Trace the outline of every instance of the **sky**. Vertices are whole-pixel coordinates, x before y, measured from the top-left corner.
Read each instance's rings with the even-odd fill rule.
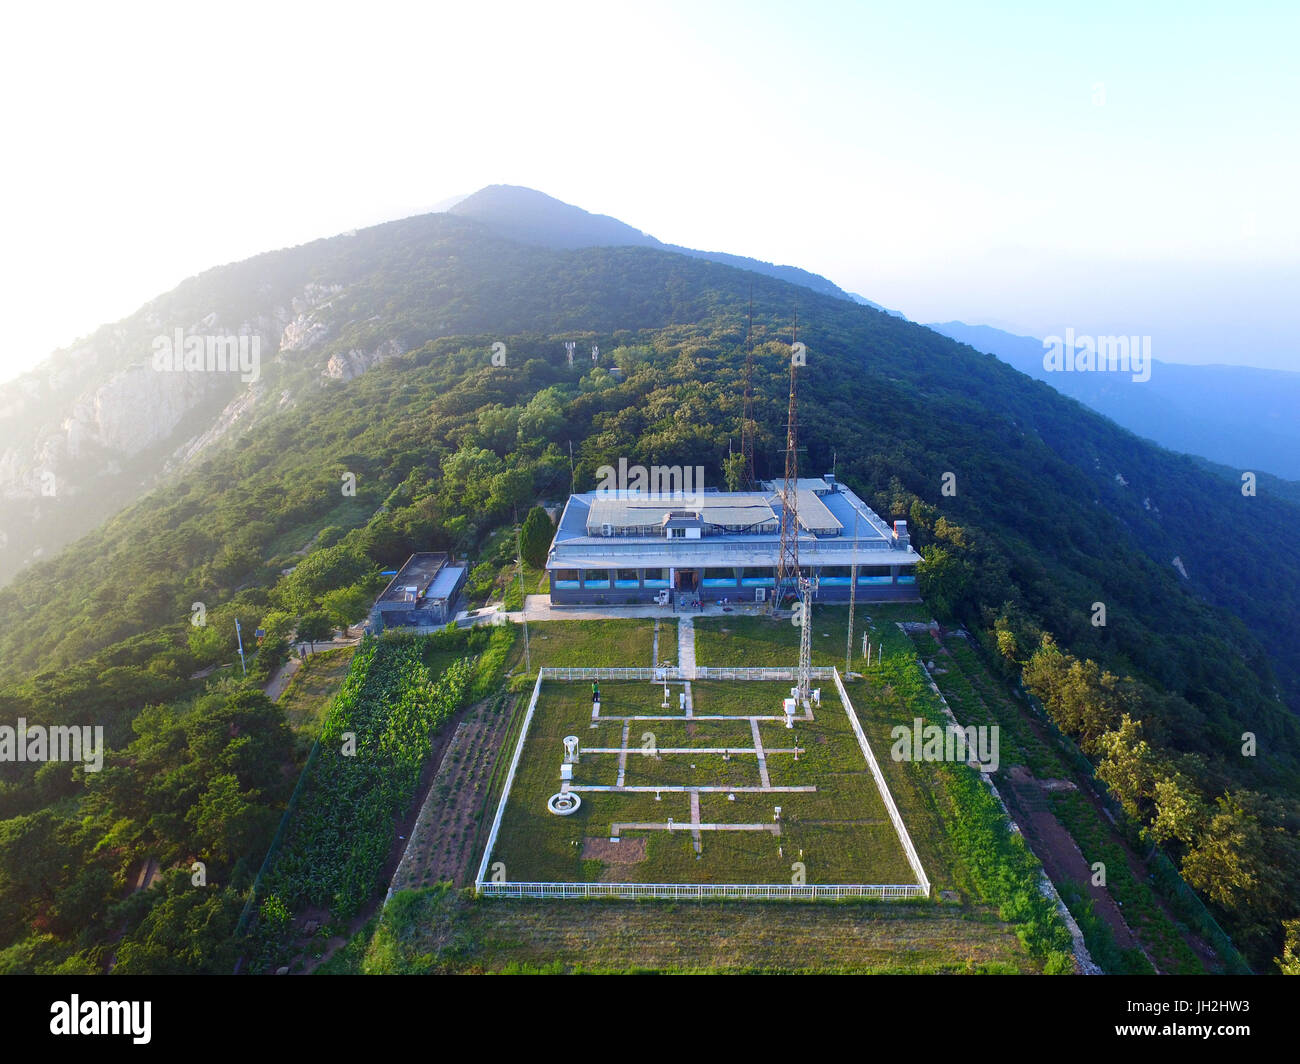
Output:
[[[491,183],[523,184],[678,244],[801,266],[921,322],[963,320],[1030,334],[1150,335],[1155,359],[1300,369],[1300,64],[1300,4],[835,3],[443,4],[222,4],[26,5],[8,10],[0,52],[0,193],[5,211],[0,273],[6,343],[0,345],[0,381],[211,266],[425,210]]]

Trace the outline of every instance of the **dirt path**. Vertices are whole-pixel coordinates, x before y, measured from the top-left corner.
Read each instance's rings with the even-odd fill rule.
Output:
[[[1134,852],[1119,830],[1111,830],[1111,837],[1124,854],[1130,872],[1138,882],[1148,882],[1151,878],[1146,862]],[[1071,774],[1078,790],[1095,810],[1098,816],[1109,824],[1113,822],[1103,800],[1087,779],[1078,774]],[[1214,950],[1198,936],[1185,929],[1185,940],[1209,970],[1220,961]],[[1025,708],[1022,713],[1032,731],[1045,742],[1054,742],[1055,738],[1033,712]],[[1151,890],[1151,900],[1176,927],[1182,926],[1182,921],[1173,913],[1167,901],[1159,892]],[[1109,893],[1102,888],[1090,887],[1090,878],[1081,881],[1088,885],[1089,895],[1095,899],[1099,893],[1109,897]],[[1139,940],[1137,944],[1157,972],[1162,970]],[[1097,911],[1101,913],[1101,905],[1096,905]]]
[[[1095,912],[1111,928],[1120,949],[1136,948],[1141,951],[1157,973],[1163,970],[1130,925],[1109,890],[1092,885],[1092,870],[1077,843],[1052,812],[1044,785],[1057,786],[1062,782],[1036,779],[1024,766],[1015,766],[998,778],[1007,777],[1007,785],[1002,789],[1010,809],[1053,882],[1060,882],[1058,876],[1071,879],[1084,888],[1093,903]],[[1037,739],[1049,748],[1057,748],[1058,739],[1033,710],[1018,697],[1012,697],[1010,703]],[[1101,820],[1112,823],[1104,802],[1089,779],[1071,768],[1067,783],[1092,806]],[[1137,882],[1148,882],[1151,877],[1145,861],[1133,851],[1119,830],[1110,830],[1111,840],[1121,848],[1130,872]],[[1208,969],[1219,961],[1214,952],[1200,937],[1187,931],[1184,938]],[[1182,923],[1172,912],[1165,898],[1153,889],[1150,899],[1176,927]],[[963,638],[974,648],[974,641],[960,632],[955,635],[945,632],[944,637]],[[983,702],[983,696],[971,681],[975,693]]]
[[[1129,926],[1115,900],[1106,889],[1092,885],[1092,869],[1075,840],[1052,812],[1044,786],[1049,785],[1080,789],[1080,782],[1072,776],[1068,781],[1046,781],[1038,779],[1025,765],[1010,765],[995,776],[1009,813],[1020,828],[1032,852],[1039,858],[1049,879],[1058,886],[1068,880],[1082,887],[1093,902],[1094,912],[1108,925],[1120,949],[1140,949],[1158,973],[1159,968]],[[965,674],[959,663],[948,654],[944,642],[945,634],[936,638],[947,667],[936,670],[936,683],[949,668]],[[1050,747],[1055,745],[1029,713],[1016,703],[1008,703],[1020,713],[1041,741]],[[987,719],[996,721],[997,717],[971,677],[965,676],[972,696],[979,701]]]
[[[391,890],[417,889],[447,880],[462,888],[473,881],[480,852],[479,831],[494,768],[512,716],[515,700],[510,699],[494,713],[489,700],[472,707],[455,731],[427,793],[401,861],[391,881]]]
[[[1095,913],[1107,923],[1120,949],[1141,948],[1140,943],[1128,925],[1110,892],[1092,885],[1092,869],[1074,839],[1051,811],[1042,781],[1038,780],[1023,766],[1017,765],[1009,769],[1003,793],[1012,816],[1020,826],[1034,853],[1040,858],[1050,879],[1057,885],[1068,879],[1084,887],[1093,903]]]
[[[332,641],[306,644],[295,644],[290,649],[290,657],[271,677],[263,691],[272,701],[278,701],[291,680],[304,663],[299,656],[299,647],[307,647],[312,655],[349,646],[357,646],[360,642],[360,637],[336,638]]]

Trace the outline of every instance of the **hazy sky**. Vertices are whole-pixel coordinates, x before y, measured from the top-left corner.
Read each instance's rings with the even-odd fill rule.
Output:
[[[1150,334],[1156,359],[1300,368],[1300,64],[1300,5],[1204,4],[1050,4],[706,4],[269,4],[24,5],[8,8],[0,58],[5,343],[0,346],[0,380],[209,266],[416,212],[494,182],[528,185],[592,211],[613,215],[666,241],[798,265],[922,322],[957,318],[1039,335],[1062,332]]]

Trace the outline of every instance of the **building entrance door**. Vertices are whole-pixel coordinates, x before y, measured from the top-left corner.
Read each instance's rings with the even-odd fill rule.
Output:
[[[677,590],[690,591],[694,591],[698,588],[699,576],[698,570],[677,570],[675,576],[677,581],[675,586]]]

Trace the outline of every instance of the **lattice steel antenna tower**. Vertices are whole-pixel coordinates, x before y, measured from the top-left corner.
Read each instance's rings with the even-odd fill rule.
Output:
[[[797,387],[796,364],[792,347],[790,375],[785,472],[781,502],[780,540],[775,592],[776,604],[773,609],[779,608],[789,584],[793,583],[797,593],[801,591],[799,583],[797,489],[798,472],[797,451]],[[794,343],[797,343],[797,312],[796,308],[794,330]]]
[[[755,486],[755,476],[753,450],[754,442],[752,376],[753,370],[752,324],[753,301],[751,284],[750,293],[749,316],[746,339],[746,357],[744,377],[744,406],[742,426],[742,488],[750,492]]]

